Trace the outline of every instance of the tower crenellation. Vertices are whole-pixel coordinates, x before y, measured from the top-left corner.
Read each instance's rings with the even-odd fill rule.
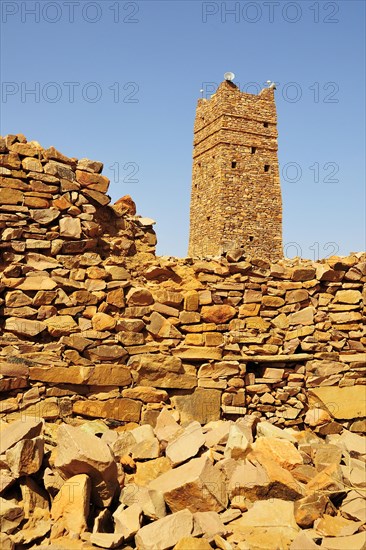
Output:
[[[189,256],[219,256],[232,249],[241,248],[246,253],[267,259],[276,260],[282,257],[282,205],[277,152],[277,119],[273,86],[262,90],[258,95],[243,93],[232,81],[224,80],[210,99],[199,99],[194,126],[194,145],[191,202]]]

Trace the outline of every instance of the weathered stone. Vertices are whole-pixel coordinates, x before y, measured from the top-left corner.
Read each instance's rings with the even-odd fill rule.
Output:
[[[283,439],[272,437],[258,437],[252,448],[257,452],[262,453],[277,463],[282,467],[288,470],[292,470],[295,467],[303,463],[303,459],[300,453],[290,441]]]
[[[60,224],[60,236],[68,238],[80,239],[81,235],[81,221],[77,218],[65,217],[60,219],[59,226]]]
[[[352,419],[366,416],[366,408],[365,391],[364,386],[357,385],[347,387],[325,386],[318,388],[311,388],[309,392],[315,402],[326,409],[333,418],[338,419]]]
[[[325,537],[322,539],[322,543],[320,547],[326,550],[343,550],[347,548],[347,550],[364,550],[366,543],[366,531],[362,531],[364,532],[357,533],[353,535],[340,537]]]
[[[54,337],[58,337],[71,334],[71,333],[79,331],[78,325],[70,315],[57,315],[44,320],[44,324],[47,328],[48,332]]]
[[[275,498],[268,501],[258,501],[254,503],[251,509],[246,512],[238,519],[230,523],[230,528],[234,533],[226,539],[232,543],[243,541],[247,543],[249,548],[262,549],[268,549],[269,540],[272,548],[287,548],[299,532],[299,528],[296,523],[294,515],[294,503]]]
[[[193,512],[204,511],[214,511],[218,512],[224,509],[227,503],[227,499],[223,477],[214,469],[210,460],[204,457],[191,460],[187,463],[161,475],[150,483],[147,487],[154,489],[163,493],[165,501],[173,513],[186,508]]]
[[[131,288],[126,297],[127,302],[129,306],[136,306],[151,305],[154,301],[153,297],[150,291],[146,289],[142,288]]]
[[[316,520],[314,524],[314,528],[317,533],[322,536],[330,536],[334,537],[341,536],[339,537],[353,535],[359,528],[362,522],[351,521],[353,520],[348,520],[340,516],[332,516],[324,514],[322,518]]]
[[[97,331],[102,331],[107,330],[105,331],[113,330],[116,325],[116,320],[112,317],[111,316],[101,312],[98,312],[93,316],[92,321],[93,329]]]
[[[4,454],[9,449],[16,445],[20,441],[35,438],[41,434],[43,423],[39,419],[35,420],[25,418],[9,423],[6,427],[2,427],[0,441],[0,455]]]
[[[58,428],[57,437],[58,444],[55,465],[65,475],[69,477],[83,473],[88,475],[92,481],[92,491],[93,497],[98,505],[109,505],[113,497],[117,487],[117,468],[110,451],[107,445],[98,438],[93,435],[88,434],[79,428],[66,425],[62,425]]]
[[[153,460],[150,460],[146,462],[138,462],[136,465],[136,473],[134,476],[134,484],[141,486],[146,486],[152,481],[158,477],[162,474],[172,469],[171,461],[165,457],[160,457]]]
[[[140,419],[141,403],[130,399],[119,398],[117,399],[112,399],[104,401],[94,401],[88,400],[84,401],[80,400],[73,403],[73,411],[77,414],[88,416],[94,418],[110,418],[122,421],[133,421],[138,422]]]
[[[122,396],[128,398],[137,399],[145,403],[158,403],[162,402],[167,401],[169,397],[167,392],[165,390],[142,386],[134,386],[136,387],[124,389],[122,392]]]
[[[313,526],[315,520],[323,516],[329,503],[328,498],[324,495],[315,493],[297,501],[295,501],[294,512],[296,521],[298,525],[302,528],[309,528]]]
[[[15,499],[6,499],[0,496],[0,527],[1,533],[7,534],[12,533],[16,529],[23,519],[24,515],[23,508],[17,503]]]
[[[229,305],[215,305],[213,306],[203,306],[201,312],[202,317],[204,321],[208,322],[217,323],[215,324],[225,323],[234,317],[236,313],[236,309]]]
[[[115,533],[121,533],[126,541],[127,540],[134,535],[135,535],[140,528],[142,512],[140,505],[136,503],[124,509],[124,505],[122,505],[114,512],[113,517],[115,525]]]
[[[28,336],[32,337],[36,336],[45,330],[47,327],[45,323],[38,321],[34,321],[26,319],[14,317],[8,317],[5,322],[5,330],[8,330],[9,332],[13,332],[22,336]]]
[[[169,458],[173,465],[173,467],[184,462],[189,458],[196,456],[199,450],[205,442],[205,437],[199,422],[193,421],[187,426],[175,435],[169,442],[165,451],[167,458]]]
[[[205,424],[211,421],[219,420],[220,416],[220,392],[214,389],[196,388],[193,393],[184,395],[176,395],[171,398],[172,402],[177,410],[180,412],[181,422],[191,422],[195,420],[202,424]]]
[[[212,547],[206,538],[198,538],[191,536],[184,537],[174,546],[173,550],[212,550]]]
[[[14,477],[18,478],[25,475],[29,475],[37,472],[41,466],[44,452],[44,445],[43,438],[39,437],[32,439],[25,439],[19,442],[6,451],[6,462]]]
[[[195,375],[185,372],[181,360],[176,357],[172,357],[161,355],[145,354],[131,357],[128,362],[128,366],[132,369],[132,373],[135,383],[142,386],[151,386],[161,388],[184,388],[189,389],[197,386],[197,380]]]
[[[166,550],[172,547],[180,540],[184,537],[189,536],[193,530],[193,515],[188,509],[184,509],[143,527],[137,532],[135,539],[136,546],[141,550],[154,550],[158,548],[161,550]]]
[[[68,479],[63,485],[53,501],[51,509],[51,517],[54,523],[52,527],[51,538],[55,539],[64,534],[68,534],[71,538],[78,536],[87,529],[87,521],[89,513],[91,486],[91,482],[89,476],[85,474],[79,474]]]

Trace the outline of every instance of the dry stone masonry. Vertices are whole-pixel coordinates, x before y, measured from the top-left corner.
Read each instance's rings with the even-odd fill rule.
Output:
[[[282,205],[277,152],[277,119],[273,88],[263,89],[259,95],[244,93],[232,82],[224,80],[210,99],[199,99],[194,126],[194,144],[191,201],[189,254],[194,257],[219,256],[232,249],[242,248],[244,252],[273,261],[282,258]]]
[[[27,548],[122,548],[191,550],[217,548],[223,550],[365,548],[366,520],[364,511],[366,395],[365,312],[366,254],[360,253],[314,262],[299,259],[275,261],[235,248],[215,260],[155,256],[154,220],[138,216],[131,197],[124,197],[111,206],[107,193],[109,183],[99,162],[65,157],[53,147],[46,149],[20,135],[0,138],[0,305],[1,309],[0,362],[0,547],[12,550]]]

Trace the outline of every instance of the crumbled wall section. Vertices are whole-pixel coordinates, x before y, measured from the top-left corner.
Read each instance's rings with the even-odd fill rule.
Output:
[[[130,422],[154,424],[161,408],[174,406],[182,421],[194,419],[204,423],[224,417],[234,418],[250,413],[282,426],[310,425],[326,433],[336,432],[342,424],[357,432],[365,429],[365,305],[366,255],[362,253],[315,262],[297,259],[272,262],[261,259],[248,260],[239,250],[217,260],[199,260],[156,257],[154,251],[156,241],[151,219],[135,216],[131,198],[126,198],[111,206],[107,192],[109,180],[101,175],[102,163],[67,158],[53,148],[45,149],[20,135],[0,138],[0,275],[0,415],[12,420],[26,415],[73,422],[83,418],[105,418],[112,424]]]
[[[193,257],[218,256],[232,249],[241,248],[245,253],[273,261],[282,258],[282,207],[277,150],[277,120],[273,89],[265,89],[258,95],[243,93],[232,82],[224,81],[210,99],[199,99],[194,126],[194,142],[190,221],[189,255]]]

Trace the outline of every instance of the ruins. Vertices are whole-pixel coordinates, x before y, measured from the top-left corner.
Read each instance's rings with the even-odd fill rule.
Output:
[[[358,253],[317,261],[281,258],[281,204],[275,140],[276,133],[273,91],[266,90],[256,99],[248,98],[224,82],[214,98],[199,105],[217,129],[217,137],[195,142],[207,164],[195,156],[194,165],[190,258],[157,257],[154,220],[137,215],[134,201],[127,195],[112,205],[102,162],[67,157],[53,147],[46,148],[20,134],[0,138],[0,543],[2,550],[86,550],[116,548],[128,550],[311,550],[362,549],[366,548],[365,480],[366,376],[365,329],[366,253]],[[212,107],[221,95],[245,105],[256,101],[262,109],[245,124],[263,125],[251,142],[256,152],[247,151],[248,141],[239,139],[235,146],[220,141],[235,132],[236,117],[222,113],[215,123]],[[261,215],[257,220],[251,201],[240,194],[240,216],[234,217],[225,208],[233,204],[232,192],[241,186],[243,177],[263,199]],[[200,169],[213,170],[212,192]],[[209,225],[195,209],[212,216]],[[201,248],[195,213],[206,249]],[[239,110],[237,122],[240,128],[243,113]]]

